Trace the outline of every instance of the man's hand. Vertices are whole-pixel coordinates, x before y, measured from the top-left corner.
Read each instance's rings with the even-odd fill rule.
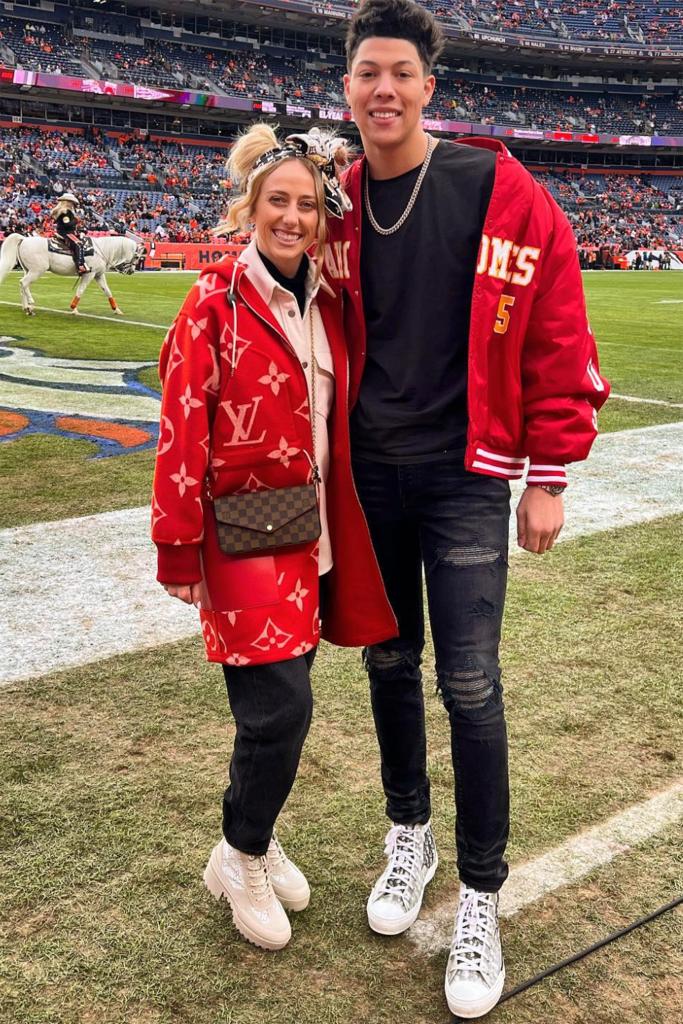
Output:
[[[196,608],[201,608],[200,594],[201,590],[201,583],[193,583],[188,585],[166,584],[161,584],[169,595],[182,601],[188,604],[194,604]]]
[[[542,554],[552,548],[564,524],[563,495],[554,496],[536,486],[527,486],[517,507],[517,541],[519,546],[533,553]]]

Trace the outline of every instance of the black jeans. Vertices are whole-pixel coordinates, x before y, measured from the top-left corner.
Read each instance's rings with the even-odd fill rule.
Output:
[[[223,834],[230,845],[245,853],[259,855],[267,851],[276,820],[294,784],[301,753],[311,722],[313,705],[310,672],[316,653],[314,649],[303,656],[266,665],[236,667],[223,665],[229,701],[237,729],[229,773],[230,781],[223,798]]]
[[[510,494],[507,481],[465,471],[462,458],[444,456],[437,461],[399,466],[354,459],[354,476],[388,595],[399,623],[400,637],[365,649],[364,658],[370,681],[372,706],[380,748],[382,778],[390,820],[400,824],[425,823],[431,815],[429,781],[426,768],[426,734],[420,666],[424,644],[423,565],[436,662],[437,684],[450,720],[452,757],[455,775],[456,837],[459,875],[467,885],[483,891],[498,891],[509,873],[504,857],[509,830],[509,795],[506,734],[498,653],[506,587]]]

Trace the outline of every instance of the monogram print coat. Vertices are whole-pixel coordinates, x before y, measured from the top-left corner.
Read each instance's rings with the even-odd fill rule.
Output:
[[[200,274],[163,343],[160,360],[162,387],[161,428],[156,462],[152,509],[152,536],[158,551],[158,580],[163,583],[201,583],[201,623],[208,660],[235,665],[263,664],[297,657],[314,647],[321,637],[341,646],[364,646],[396,636],[396,622],[386,595],[351,475],[348,421],[348,367],[339,298],[326,284],[319,289],[313,314],[321,318],[331,348],[335,378],[335,398],[328,422],[330,465],[326,486],[327,512],[334,565],[329,575],[329,606],[324,623],[320,622],[317,542],[250,555],[225,555],[218,546],[211,494],[217,496],[304,484],[312,479],[310,455],[313,449],[307,386],[302,367],[282,328],[241,265],[227,257]],[[228,298],[234,271],[235,320]]]

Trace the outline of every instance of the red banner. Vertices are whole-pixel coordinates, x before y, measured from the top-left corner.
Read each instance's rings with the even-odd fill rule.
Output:
[[[147,256],[145,262],[145,269],[151,270],[162,269],[171,269],[200,271],[211,265],[227,255],[239,255],[244,249],[243,245],[220,241],[205,243],[172,243],[160,241],[156,244],[147,242]]]

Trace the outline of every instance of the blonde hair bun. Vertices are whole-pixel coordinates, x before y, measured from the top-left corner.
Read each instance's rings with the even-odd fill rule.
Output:
[[[235,184],[242,190],[256,161],[267,152],[280,146],[280,141],[271,125],[264,123],[258,123],[253,125],[245,132],[240,135],[232,148],[228,161],[228,168],[230,176]]]

